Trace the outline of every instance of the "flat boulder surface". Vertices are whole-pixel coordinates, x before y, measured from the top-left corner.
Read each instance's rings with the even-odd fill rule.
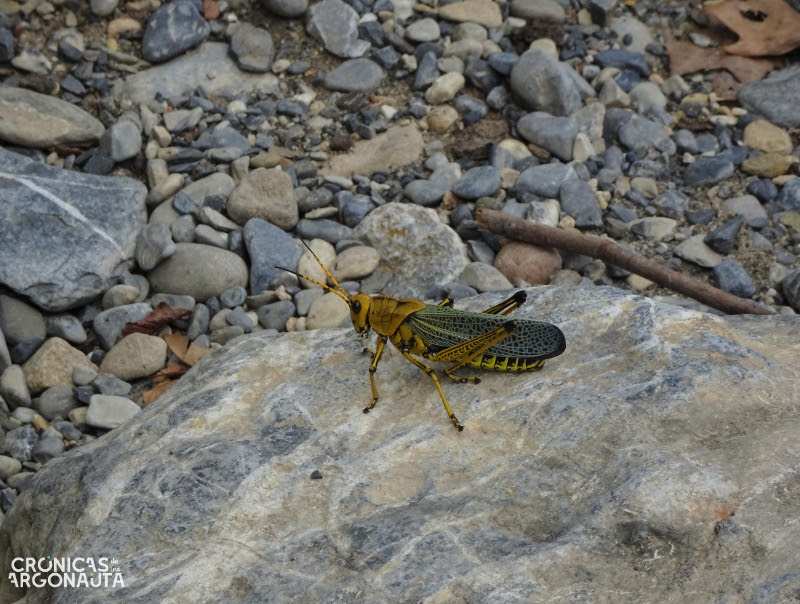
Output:
[[[443,379],[442,387],[466,430],[458,433],[447,419],[432,381],[395,351],[385,353],[376,375],[381,400],[368,416],[360,411],[371,398],[364,345],[349,329],[244,336],[204,359],[162,397],[113,432],[47,463],[20,495],[0,529],[0,566],[8,568],[13,557],[115,557],[124,584],[94,589],[15,590],[4,581],[0,598],[56,602],[271,601],[351,601],[369,594],[370,601],[547,601],[624,594],[627,601],[787,600],[800,589],[796,554],[800,549],[800,525],[793,523],[800,501],[797,485],[800,371],[796,350],[800,327],[794,317],[719,317],[592,286],[528,289],[528,302],[512,315],[553,322],[565,333],[568,349],[537,372],[515,375],[481,372],[478,386]],[[485,309],[507,297],[508,292],[488,294],[456,303],[459,308]]]

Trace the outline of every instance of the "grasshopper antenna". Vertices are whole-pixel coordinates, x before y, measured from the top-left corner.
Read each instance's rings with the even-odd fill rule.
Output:
[[[322,287],[326,290],[335,294],[341,298],[350,305],[351,298],[329,271],[310,247],[302,238],[300,240],[306,248],[312,255],[319,265],[323,270],[328,278],[332,281],[336,288],[331,287],[326,284],[287,268],[278,266],[276,268],[283,270]]]

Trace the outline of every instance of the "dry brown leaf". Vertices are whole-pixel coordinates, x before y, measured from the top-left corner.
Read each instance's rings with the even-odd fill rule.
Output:
[[[155,385],[164,381],[172,381],[178,379],[188,371],[189,367],[181,363],[172,363],[163,369],[153,374],[151,378]]]
[[[670,75],[684,75],[693,73],[720,70],[725,70],[731,73],[735,81],[728,78],[716,82],[715,91],[721,100],[731,100],[736,98],[736,94],[741,87],[749,83],[763,79],[771,71],[782,66],[784,62],[780,59],[772,57],[745,57],[727,54],[723,49],[700,47],[690,42],[671,39],[666,44],[670,59]]]
[[[184,335],[180,334],[171,334],[163,336],[169,348],[182,362],[191,367],[201,359],[211,352],[211,348],[205,348],[189,342],[188,338]]]
[[[178,380],[167,380],[156,385],[142,394],[142,399],[145,405],[146,406],[150,404],[173,385]]]
[[[163,301],[145,317],[137,322],[130,322],[125,325],[120,336],[122,338],[136,332],[152,335],[156,334],[165,326],[175,320],[189,315],[191,311],[184,309],[173,309]]]
[[[800,47],[800,12],[796,11],[784,0],[725,0],[722,2],[705,4],[704,10],[737,34],[740,38],[736,43],[726,46],[725,50],[732,54],[743,56],[778,56]]]

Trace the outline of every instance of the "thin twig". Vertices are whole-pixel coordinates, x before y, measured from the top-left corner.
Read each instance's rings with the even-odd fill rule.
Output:
[[[685,274],[669,269],[628,250],[611,240],[592,235],[584,234],[579,235],[560,229],[541,225],[493,210],[480,209],[476,211],[475,216],[479,228],[514,239],[540,246],[553,247],[599,259],[642,276],[654,282],[729,314],[776,314],[773,310],[762,306],[751,300],[744,299],[726,292]]]

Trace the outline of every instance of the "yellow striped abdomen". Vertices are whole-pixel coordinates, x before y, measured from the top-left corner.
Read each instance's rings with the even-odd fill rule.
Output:
[[[478,368],[491,371],[512,372],[516,373],[521,372],[540,370],[544,364],[544,360],[537,360],[516,358],[495,356],[495,355],[480,354],[470,361],[468,365]]]

